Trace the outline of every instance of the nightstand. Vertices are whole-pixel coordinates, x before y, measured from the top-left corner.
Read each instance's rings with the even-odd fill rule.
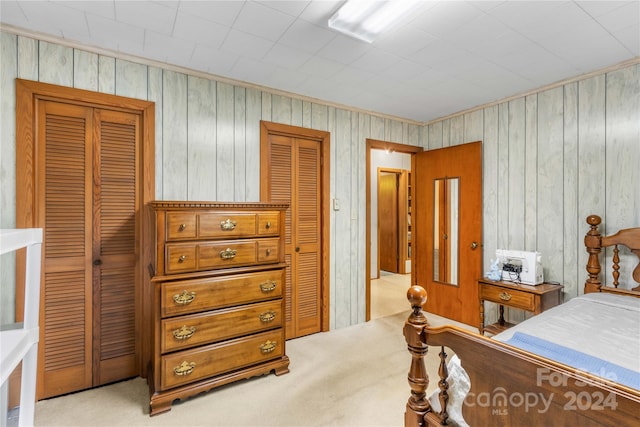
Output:
[[[482,334],[488,332],[494,335],[505,330],[514,325],[504,320],[504,307],[517,308],[536,314],[562,303],[563,297],[562,293],[564,286],[559,284],[545,283],[535,286],[531,285],[519,284],[507,281],[494,281],[484,278],[478,280],[479,290],[480,314],[480,321],[479,332]],[[485,326],[484,321],[484,301],[490,301],[499,304],[499,321],[491,325]]]

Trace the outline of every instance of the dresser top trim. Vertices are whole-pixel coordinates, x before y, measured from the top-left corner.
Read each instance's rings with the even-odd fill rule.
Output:
[[[230,202],[208,201],[151,201],[150,204],[153,208],[159,209],[186,208],[194,209],[201,208],[205,209],[210,208],[228,208],[235,209],[239,208],[262,209],[287,209],[290,205],[286,203],[256,202]]]

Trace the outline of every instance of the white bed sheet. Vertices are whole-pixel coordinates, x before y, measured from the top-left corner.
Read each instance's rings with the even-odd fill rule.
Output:
[[[494,339],[505,342],[517,332],[525,333],[613,363],[640,373],[640,298],[604,293],[590,293],[570,300],[529,319],[493,337]]]

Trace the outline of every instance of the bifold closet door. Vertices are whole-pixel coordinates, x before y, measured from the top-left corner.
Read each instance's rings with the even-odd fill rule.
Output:
[[[321,179],[320,145],[318,141],[282,135],[269,135],[269,166],[271,170],[269,190],[271,202],[290,203],[285,218],[285,260],[288,265],[286,269],[286,338],[290,339],[321,331]]]
[[[135,293],[134,288],[136,223],[135,214],[137,140],[140,134],[136,115],[50,101],[42,101],[38,103],[37,134],[38,193],[38,222],[44,225],[44,275],[41,298],[41,322],[38,376],[38,398],[42,399],[92,387],[135,375],[135,326],[134,315]]]

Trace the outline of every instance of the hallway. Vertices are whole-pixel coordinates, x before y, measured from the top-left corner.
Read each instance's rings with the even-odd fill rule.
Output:
[[[371,320],[392,315],[403,312],[410,313],[410,307],[406,295],[411,283],[411,274],[395,274],[384,271],[380,271],[380,278],[371,280]]]

